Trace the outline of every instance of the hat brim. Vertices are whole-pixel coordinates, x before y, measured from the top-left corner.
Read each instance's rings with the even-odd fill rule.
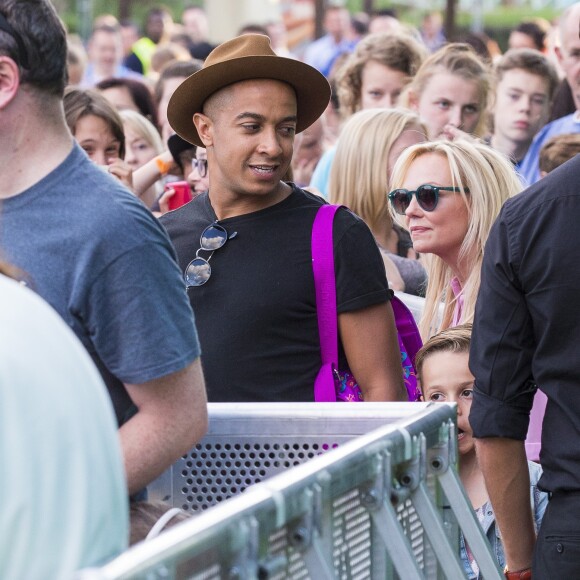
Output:
[[[262,55],[236,58],[212,65],[195,73],[186,79],[174,92],[169,102],[167,116],[171,127],[184,139],[193,144],[204,147],[193,122],[194,114],[202,111],[203,103],[215,92],[237,82],[255,79],[265,79],[278,80],[288,84],[295,90],[297,103],[297,133],[303,131],[318,119],[326,108],[330,99],[331,90],[328,82],[322,74],[314,68],[300,61],[283,57]]]

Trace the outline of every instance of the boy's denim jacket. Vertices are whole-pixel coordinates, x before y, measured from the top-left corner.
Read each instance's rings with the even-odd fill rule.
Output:
[[[537,482],[542,474],[541,466],[536,463],[528,461],[528,466],[530,478],[530,500],[535,523],[536,533],[540,526],[548,501],[548,494],[539,490],[537,486]],[[482,523],[483,530],[490,544],[492,553],[495,557],[501,569],[505,568],[505,557],[499,531],[495,523],[495,516],[489,504]],[[476,576],[471,566],[467,554],[464,537],[460,533],[460,554],[466,577],[470,580],[475,580],[481,578],[481,574]]]

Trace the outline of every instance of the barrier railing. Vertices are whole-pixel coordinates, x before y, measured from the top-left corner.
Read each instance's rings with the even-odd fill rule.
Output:
[[[236,443],[247,437],[248,420],[229,421],[229,445],[240,445],[250,459],[279,464],[274,468],[286,471],[249,487],[242,493],[169,530],[150,542],[139,544],[104,567],[79,574],[82,580],[143,578],[248,579],[402,578],[465,578],[458,554],[458,529],[462,530],[486,580],[502,578],[474,513],[469,504],[454,469],[457,453],[456,444],[455,405],[410,404],[318,405],[303,404],[303,415],[291,421],[284,421],[291,413],[274,404],[268,420],[279,429],[268,432],[262,424],[262,437],[274,445],[280,431],[293,430],[296,444],[286,438],[287,447],[275,448],[277,453],[293,451],[295,457],[264,458],[250,443]],[[352,433],[361,422],[353,414],[367,414],[367,422],[379,421],[379,406],[384,409],[383,426],[352,439]],[[321,445],[341,445],[307,461],[301,448],[311,436],[327,441],[309,452],[323,452]],[[206,470],[202,460],[216,460],[215,451],[201,443],[199,464],[190,466],[215,477],[218,470]],[[188,492],[174,494],[172,502],[203,510],[205,505]],[[342,443],[329,426],[343,416],[341,433],[352,440]],[[292,467],[288,464],[301,460],[306,463]],[[326,406],[328,418],[319,419]],[[234,456],[225,462],[241,462]],[[208,433],[208,441],[216,434]]]

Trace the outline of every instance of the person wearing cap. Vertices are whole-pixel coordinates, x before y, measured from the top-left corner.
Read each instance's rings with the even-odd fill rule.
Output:
[[[292,159],[294,135],[308,128],[324,111],[330,99],[330,85],[319,71],[297,60],[276,56],[266,36],[252,33],[232,39],[213,50],[202,67],[175,90],[168,107],[168,120],[175,131],[184,139],[207,150],[209,191],[161,218],[175,246],[197,322],[204,358],[204,370],[209,401],[313,401],[313,384],[321,365],[321,359],[311,254],[312,225],[323,200],[282,180]],[[344,208],[336,213],[333,235],[341,366],[348,363],[367,401],[406,400],[401,371],[397,337],[383,263],[374,239],[364,222]]]
[[[137,493],[192,447],[207,429],[207,410],[199,347],[192,313],[170,241],[162,227],[143,204],[115,178],[98,168],[74,141],[64,119],[63,96],[66,79],[66,33],[50,0],[0,0],[0,113],[2,138],[0,142],[1,210],[0,246],[6,258],[20,270],[22,280],[52,305],[85,346],[104,379],[116,413],[129,494]],[[34,365],[33,353],[27,353]]]

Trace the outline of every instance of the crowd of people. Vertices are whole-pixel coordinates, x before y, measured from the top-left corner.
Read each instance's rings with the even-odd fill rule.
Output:
[[[236,37],[215,46],[210,40],[207,16],[200,6],[186,7],[178,24],[166,8],[150,9],[142,34],[134,23],[101,14],[86,45],[67,32],[49,0],[0,0],[0,173],[0,378],[3,474],[0,483],[11,499],[0,513],[0,535],[11,539],[0,548],[0,577],[69,578],[75,570],[107,562],[132,543],[150,538],[187,515],[147,499],[147,486],[205,435],[208,402],[311,402],[322,363],[318,295],[313,272],[313,224],[326,202],[339,206],[332,225],[338,341],[337,369],[347,369],[365,401],[407,401],[392,291],[414,295],[425,301],[419,327],[424,346],[413,361],[423,400],[457,402],[459,475],[507,579],[574,577],[580,570],[577,515],[580,508],[580,458],[572,441],[580,435],[580,407],[574,397],[580,370],[573,340],[580,321],[576,297],[576,214],[580,204],[580,121],[580,2],[566,9],[552,28],[537,19],[513,29],[505,55],[488,37],[472,35],[457,43],[445,40],[440,14],[427,14],[418,30],[400,21],[394,11],[352,15],[343,5],[326,7],[323,38],[290,48],[282,23],[247,23]],[[479,578],[478,564],[462,537],[460,552],[467,578]]]

